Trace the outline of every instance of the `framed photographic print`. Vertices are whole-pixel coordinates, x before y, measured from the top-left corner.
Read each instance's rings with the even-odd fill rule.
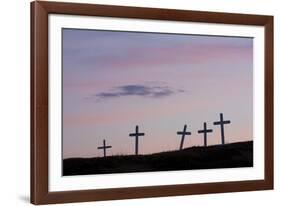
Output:
[[[31,3],[31,202],[35,204],[44,204],[123,199],[258,190],[273,189],[273,16],[147,8],[36,1]]]

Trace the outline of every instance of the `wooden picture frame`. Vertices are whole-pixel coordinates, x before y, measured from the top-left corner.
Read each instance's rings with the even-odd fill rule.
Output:
[[[85,4],[36,1],[31,3],[31,203],[36,204],[46,204],[91,201],[110,200],[134,198],[157,197],[199,194],[243,191],[262,190],[273,189],[273,99],[273,17],[271,16],[240,14],[178,10],[149,8],[144,8]],[[264,180],[252,180],[225,182],[190,184],[136,187],[128,188],[101,189],[81,190],[50,192],[48,188],[48,181],[49,177],[48,166],[48,154],[49,150],[48,139],[48,128],[49,122],[48,113],[49,109],[48,96],[49,89],[48,80],[48,14],[76,15],[89,16],[112,17],[140,19],[198,22],[223,24],[264,26],[265,35],[265,47],[264,54],[265,62],[264,67],[265,77],[264,81],[265,97],[264,107],[265,111],[264,156]]]

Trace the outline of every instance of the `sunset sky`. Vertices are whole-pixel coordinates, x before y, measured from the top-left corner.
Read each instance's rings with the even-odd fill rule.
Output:
[[[213,129],[213,133],[208,133],[208,145],[221,144],[220,127],[212,123],[219,120],[219,113],[223,113],[226,120],[231,120],[231,124],[225,126],[226,143],[253,140],[253,38],[208,36],[131,32],[63,29],[63,46],[62,50],[63,70],[63,158],[76,157],[94,157],[103,155],[103,150],[97,150],[105,138],[107,144],[113,147],[107,151],[107,155],[119,155],[134,154],[135,144],[135,139],[128,134],[134,132],[135,125],[139,125],[140,132],[144,132],[145,136],[139,138],[139,154],[145,154],[178,149],[181,138],[176,132],[182,130],[185,123],[192,134],[185,139],[184,147],[198,146],[204,144],[203,134],[198,134],[198,130],[203,130],[203,123],[207,122],[208,128]]]

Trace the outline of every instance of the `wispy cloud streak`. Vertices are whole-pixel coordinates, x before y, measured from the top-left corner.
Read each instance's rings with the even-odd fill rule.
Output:
[[[95,97],[99,100],[102,100],[116,98],[132,96],[145,97],[154,98],[158,98],[170,96],[174,94],[179,93],[185,92],[185,90],[181,89],[176,89],[170,88],[167,86],[158,86],[160,85],[154,86],[149,86],[138,84],[128,84],[130,85],[125,85],[119,86],[108,91],[98,93],[91,96],[90,98]]]

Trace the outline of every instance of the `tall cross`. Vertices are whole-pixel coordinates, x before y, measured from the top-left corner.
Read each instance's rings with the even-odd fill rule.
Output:
[[[221,139],[223,146],[225,143],[224,128],[224,124],[229,124],[231,123],[230,120],[223,120],[223,113],[220,113],[220,121],[214,122],[214,125],[220,125],[221,129]]]
[[[106,146],[106,142],[107,141],[103,140],[103,146],[97,147],[97,149],[103,149],[104,155],[105,158],[106,156],[106,149],[112,148],[112,146]]]
[[[204,122],[204,129],[202,130],[198,130],[198,133],[204,133],[204,145],[206,148],[207,144],[207,133],[213,132],[213,130],[211,129],[207,129],[207,124],[208,123]]]
[[[135,155],[138,155],[138,139],[140,136],[144,136],[146,134],[144,133],[139,133],[139,129],[138,124],[135,128],[135,133],[130,133],[129,136],[131,137],[135,137]]]
[[[182,150],[183,148],[184,141],[185,137],[185,135],[191,135],[191,132],[186,132],[187,125],[184,125],[184,127],[183,131],[178,131],[177,133],[178,135],[182,135],[181,141],[180,144],[180,148],[178,149]]]

